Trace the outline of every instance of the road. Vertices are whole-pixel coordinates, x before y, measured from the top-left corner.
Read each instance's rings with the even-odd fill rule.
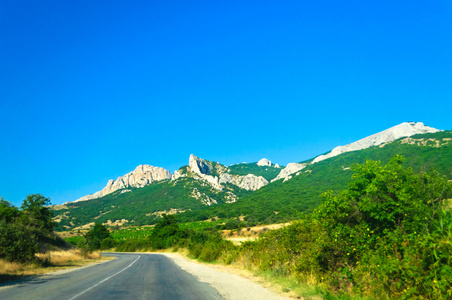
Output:
[[[11,299],[31,300],[40,299],[76,300],[93,299],[160,299],[194,299],[198,300],[203,299],[223,299],[214,288],[205,283],[199,281],[192,275],[183,270],[167,257],[157,254],[139,254],[111,253],[103,255],[117,257],[117,259],[108,262],[86,267],[69,272],[39,276],[24,280],[17,283],[4,285],[0,289],[0,299],[4,300]]]

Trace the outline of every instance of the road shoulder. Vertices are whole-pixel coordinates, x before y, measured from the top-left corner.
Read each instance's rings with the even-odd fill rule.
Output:
[[[234,274],[230,272],[209,266],[195,261],[189,260],[177,253],[158,253],[166,256],[172,260],[184,270],[196,277],[201,281],[207,283],[216,289],[223,298],[230,300],[252,300],[257,299],[280,300],[294,299],[279,295],[272,291],[247,278]]]

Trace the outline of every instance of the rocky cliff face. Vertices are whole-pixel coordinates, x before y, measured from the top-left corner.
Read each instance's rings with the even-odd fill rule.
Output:
[[[211,175],[208,174],[211,173],[214,168],[212,162],[199,158],[192,154],[191,153],[189,160],[189,167],[192,172],[205,181],[206,181],[214,188],[222,192],[223,188],[219,182],[219,178],[215,176]],[[222,169],[224,168],[219,168]],[[214,170],[217,171],[219,170]]]
[[[432,133],[440,131],[440,130],[427,126],[420,122],[417,123],[413,122],[406,122],[390,128],[352,143],[344,146],[339,146],[333,149],[330,153],[316,157],[311,163],[315,163],[338,155],[347,152],[365,149],[370,147],[379,145],[393,141],[403,137],[408,137],[413,135],[418,134]]]
[[[280,179],[284,179],[285,180],[289,179],[290,175],[297,172],[301,170],[307,166],[307,164],[291,163],[289,163],[285,168],[281,170],[281,171],[276,178],[272,179],[271,182],[273,182]]]
[[[81,198],[74,202],[89,200],[99,198],[109,194],[117,190],[132,187],[136,187],[140,188],[145,186],[153,182],[172,178],[171,177],[171,173],[167,170],[159,167],[155,167],[148,165],[139,165],[135,170],[121,177],[118,177],[117,180],[109,180],[105,188],[93,194],[88,195]]]
[[[254,191],[259,189],[268,184],[267,180],[261,176],[257,176],[252,174],[248,174],[245,176],[232,175],[225,173],[220,176],[219,181],[220,185],[222,183],[230,183],[239,187],[240,188],[247,190]]]
[[[212,168],[205,160],[199,158],[192,154],[191,154],[189,158],[189,166],[192,172],[193,172],[199,175],[208,175],[210,172]]]
[[[268,181],[261,176],[257,176],[252,174],[248,174],[244,176],[232,175],[228,173],[228,168],[218,163],[214,163],[210,161],[199,158],[192,154],[191,153],[189,160],[189,169],[197,179],[201,180],[207,183],[220,192],[225,188],[221,185],[225,183],[230,183],[246,190],[255,191],[268,184]],[[263,158],[259,163],[266,166],[272,166],[271,162]],[[180,171],[176,171],[173,180],[175,180],[182,176]]]

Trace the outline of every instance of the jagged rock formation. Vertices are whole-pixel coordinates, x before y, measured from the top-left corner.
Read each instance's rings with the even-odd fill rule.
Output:
[[[307,166],[307,164],[293,163],[289,163],[285,168],[281,170],[277,177],[270,181],[273,182],[277,180],[282,179],[284,179],[285,180],[289,178],[291,174],[295,173],[303,169]]]
[[[222,183],[230,183],[235,185],[242,189],[254,191],[259,189],[264,186],[268,184],[268,181],[261,176],[257,176],[252,174],[249,174],[245,176],[231,175],[227,173],[225,173],[220,176],[219,182]]]
[[[140,165],[133,171],[115,180],[110,180],[105,188],[93,194],[80,198],[74,202],[95,199],[107,195],[117,190],[124,189],[131,187],[143,187],[153,182],[168,179],[176,180],[181,177],[191,177],[200,180],[214,188],[218,192],[224,191],[224,184],[229,183],[246,190],[253,191],[257,190],[268,184],[267,180],[261,176],[250,174],[244,175],[233,175],[229,174],[230,170],[224,165],[199,158],[191,154],[189,160],[189,165],[177,171],[173,175],[168,171],[162,168],[145,165]],[[403,137],[409,137],[416,134],[432,133],[440,131],[434,128],[426,126],[422,123],[408,122],[410,123],[403,123],[378,133],[344,146],[339,146],[333,149],[330,153],[316,157],[311,163],[315,163],[346,152],[359,150],[388,143]],[[290,163],[283,169],[282,169],[277,177],[271,180],[273,182],[280,179],[289,180],[294,175],[307,166],[306,164]],[[266,167],[279,168],[279,165],[274,165],[270,160],[263,158],[257,162],[257,166]],[[214,199],[205,199],[205,204],[210,204],[215,203]],[[232,202],[236,200],[235,196],[230,195],[230,201]]]
[[[408,137],[413,135],[418,134],[432,133],[440,131],[440,130],[427,126],[420,122],[417,123],[413,122],[405,123],[400,124],[378,133],[372,135],[347,145],[343,146],[339,146],[333,149],[330,153],[316,157],[311,163],[315,163],[338,155],[343,153],[348,152],[365,149],[373,146],[377,146],[386,143],[391,142],[397,139],[404,137]]]
[[[212,162],[201,159],[192,154],[191,153],[189,160],[189,166],[190,170],[201,178],[208,182],[211,186],[220,191],[224,190],[223,189],[223,188],[219,182],[219,178],[215,176],[209,175],[214,168],[212,164]],[[219,168],[222,169],[226,169],[225,167],[223,168]]]
[[[150,166],[151,165],[139,165],[135,170],[121,177],[118,177],[117,180],[109,180],[105,188],[93,194],[88,195],[81,198],[73,202],[90,200],[102,197],[115,191],[121,189],[132,187],[136,187],[140,188],[145,186],[153,182],[168,179],[170,179],[172,175],[169,171],[163,168]]]
[[[267,180],[261,176],[257,176],[252,174],[248,174],[244,176],[234,175],[228,174],[229,169],[222,165],[196,157],[195,155],[191,154],[189,160],[189,169],[198,177],[209,183],[212,187],[222,192],[223,188],[221,184],[230,183],[244,189],[254,191],[268,184]],[[260,162],[266,166],[271,166],[271,162],[266,159],[262,159]],[[210,175],[212,174],[216,174],[218,176]],[[176,175],[180,177],[182,175]]]
[[[199,175],[208,175],[212,169],[206,161],[195,156],[196,155],[191,154],[189,160],[189,166],[192,171],[193,172],[198,174]]]

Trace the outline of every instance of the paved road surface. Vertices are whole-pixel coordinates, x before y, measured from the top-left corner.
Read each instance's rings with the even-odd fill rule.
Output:
[[[113,253],[104,255],[117,257],[117,259],[104,263],[61,274],[39,276],[13,284],[7,284],[0,287],[0,300],[15,299],[27,300],[44,299],[72,300],[95,299],[129,299],[133,300],[140,299],[185,299],[207,300],[222,299],[215,289],[205,283],[199,281],[190,274],[182,270],[172,261],[163,255],[155,254],[135,254]]]

